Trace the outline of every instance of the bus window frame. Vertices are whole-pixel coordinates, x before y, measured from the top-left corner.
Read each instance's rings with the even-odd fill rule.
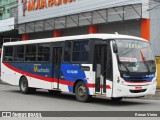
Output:
[[[14,46],[9,45],[7,46],[3,46],[3,55],[1,59],[2,59],[2,63],[13,63],[13,61],[7,61],[4,60],[5,56],[5,51],[6,47],[13,47],[13,52],[12,50],[13,54],[13,59],[14,61]]]
[[[33,44],[25,44],[25,54],[24,52],[25,56],[24,61],[22,62],[29,63],[37,63],[37,56],[38,49],[37,48],[38,48],[37,44],[39,43],[35,43]],[[28,45],[36,45],[36,56],[35,60],[36,59],[35,61],[26,61],[26,46]]]
[[[77,64],[84,64],[89,63],[90,59],[90,53],[89,55],[90,51],[90,38],[86,39],[77,39],[73,41],[72,42],[71,55],[71,61],[70,62],[74,64],[74,63]],[[87,51],[88,53],[88,60],[86,61],[73,61],[73,42],[77,42],[78,41],[82,42],[83,41],[87,41],[88,43],[89,50]]]
[[[52,45],[51,44],[53,43],[49,42],[47,43],[37,43],[37,47],[36,60],[37,63],[51,63],[52,57],[51,59],[51,55],[52,51],[51,53],[52,49],[51,47]],[[47,61],[38,61],[38,45],[40,44],[49,44],[50,45],[49,56],[49,60]]]
[[[73,40],[65,40],[62,46],[62,63],[71,64],[72,54],[72,52]],[[65,54],[64,56],[65,50],[65,43],[67,42],[71,42],[71,46],[70,50],[71,48],[70,53],[70,61],[65,61],[64,58]]]
[[[16,45],[12,47],[14,47],[13,51],[14,51],[13,55],[14,59],[13,62],[18,63],[24,62],[25,58],[25,45],[23,44],[21,45]],[[24,46],[24,52],[23,61],[15,61],[15,47],[17,46]]]
[[[67,64],[87,64],[91,63],[91,59],[89,58],[91,58],[90,53],[90,49],[88,52],[88,61],[77,61],[77,62],[72,60],[72,58],[73,54],[72,56],[73,50],[73,42],[78,41],[88,41],[89,50],[91,46],[90,47],[90,42],[91,38],[85,39],[87,38],[83,39],[79,39],[71,40],[67,40],[63,41],[64,43],[63,42],[62,53],[62,63]],[[70,57],[70,61],[68,62],[69,61],[64,61],[64,52],[65,42],[71,42],[71,48],[70,52],[71,56]]]
[[[2,58],[3,56],[2,63],[46,63],[50,64],[51,62],[51,58],[52,60],[51,55],[52,51],[51,53],[52,48],[51,50],[52,43],[55,43],[53,42],[46,42],[44,43],[40,43],[28,44],[24,44],[14,45],[13,48],[13,61],[4,61],[5,49],[5,47],[11,46],[12,45],[3,46],[3,55]],[[49,52],[50,56],[49,61],[37,61],[38,48],[38,44],[48,44],[46,43],[50,44],[50,54]],[[36,61],[25,61],[26,51],[26,45],[36,45]],[[14,52],[15,48],[14,50],[15,46],[24,46],[24,57],[23,61],[14,61],[14,56],[15,56]]]

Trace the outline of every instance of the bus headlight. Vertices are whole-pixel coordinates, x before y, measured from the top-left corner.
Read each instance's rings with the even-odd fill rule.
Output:
[[[117,77],[117,83],[124,85],[125,85],[124,81],[121,77]]]

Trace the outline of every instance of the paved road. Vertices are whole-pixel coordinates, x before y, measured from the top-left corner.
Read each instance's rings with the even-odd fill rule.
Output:
[[[27,95],[21,94],[18,87],[14,86],[0,84],[0,111],[145,111],[160,111],[160,101],[158,100],[135,99],[126,99],[122,102],[117,104],[108,99],[93,98],[93,100],[89,103],[81,103],[76,101],[74,95],[70,94],[62,93],[61,95],[57,96],[50,95],[47,91],[48,90],[41,90],[39,89],[36,94],[31,94]],[[79,120],[83,119],[92,120],[105,120],[106,118],[90,117],[84,118],[70,118],[64,117],[66,118],[57,117],[59,118],[48,118],[47,119],[66,120]],[[130,118],[127,117],[123,118],[118,118],[118,120],[136,120],[139,118]],[[150,120],[150,118],[140,118],[140,120]],[[113,120],[117,120],[116,116],[115,118],[111,117],[113,118],[107,118],[108,119]],[[152,120],[158,120],[158,118],[152,118]],[[19,118],[15,118],[12,120],[16,120]],[[42,120],[46,120],[46,119],[46,118],[42,118]],[[31,120],[33,120],[32,119],[28,118]],[[32,118],[35,120],[37,119]]]
[[[111,100],[107,99],[94,98],[90,103],[81,103],[76,101],[74,96],[75,95],[62,93],[61,95],[57,96],[50,95],[47,91],[48,90],[38,90],[36,94],[32,94],[26,95],[20,93],[19,88],[19,87],[0,84],[0,111],[138,111],[142,111],[146,110],[151,111],[160,111],[160,101],[158,100],[135,99],[127,99],[123,100],[123,102],[117,104],[112,102]]]

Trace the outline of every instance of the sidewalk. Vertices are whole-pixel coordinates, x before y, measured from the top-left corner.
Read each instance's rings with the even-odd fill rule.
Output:
[[[158,89],[157,88],[156,93],[155,95],[149,95],[144,97],[143,99],[156,100],[160,100],[160,89]]]

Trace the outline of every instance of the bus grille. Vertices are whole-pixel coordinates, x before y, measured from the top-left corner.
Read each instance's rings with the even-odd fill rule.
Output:
[[[151,81],[145,80],[126,80],[124,81],[129,82],[140,83],[149,82]]]
[[[130,90],[131,93],[139,93],[144,92],[148,89],[145,89],[141,90]]]

